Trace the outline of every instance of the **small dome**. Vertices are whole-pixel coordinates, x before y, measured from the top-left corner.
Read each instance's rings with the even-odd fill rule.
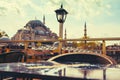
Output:
[[[41,34],[45,34],[45,32],[41,30],[39,30],[38,33]]]
[[[36,30],[35,33],[37,35],[45,35],[45,32],[42,30]]]
[[[0,38],[0,41],[6,41],[11,40],[6,36],[4,36]]]

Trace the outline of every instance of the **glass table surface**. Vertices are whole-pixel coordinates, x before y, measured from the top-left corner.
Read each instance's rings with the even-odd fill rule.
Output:
[[[0,66],[0,76],[9,75],[7,76],[17,77],[21,77],[36,78],[43,79],[48,80],[46,79],[51,80],[51,79],[53,80],[57,79],[61,80],[63,78],[65,80],[80,80],[84,79],[93,80],[119,80],[120,78],[120,66],[118,65],[102,65],[86,64],[78,64],[80,63],[74,64],[57,64],[52,62],[42,61],[41,62],[27,63],[1,63]]]

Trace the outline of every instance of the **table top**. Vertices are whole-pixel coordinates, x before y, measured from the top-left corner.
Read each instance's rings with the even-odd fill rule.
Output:
[[[23,76],[22,77],[41,78],[45,79],[49,78],[47,79],[49,80],[50,78],[54,80],[58,78],[60,80],[63,78],[65,79],[63,80],[72,80],[70,79],[74,80],[87,79],[92,80],[96,79],[109,80],[119,80],[120,78],[120,67],[119,65],[115,66],[108,66],[98,65],[82,64],[66,64],[68,65],[62,64],[58,64],[53,62],[41,61],[42,62],[22,63],[4,63],[0,64],[0,76],[3,75],[15,76],[19,77]],[[117,75],[112,75],[115,74]]]

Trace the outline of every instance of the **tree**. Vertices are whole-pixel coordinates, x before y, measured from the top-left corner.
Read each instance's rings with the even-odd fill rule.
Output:
[[[0,33],[0,39],[2,36],[1,31]]]
[[[4,36],[8,37],[8,36],[5,31],[1,31],[0,29],[0,38]]]
[[[85,41],[81,41],[78,45],[78,47],[80,47],[84,49],[86,48],[89,49],[94,49],[100,44],[98,42],[94,41],[86,41],[86,44]],[[85,39],[85,37],[82,37],[82,39]],[[86,37],[87,40],[89,37]]]
[[[77,46],[77,41],[73,41],[72,44],[73,47],[77,47],[78,45]]]

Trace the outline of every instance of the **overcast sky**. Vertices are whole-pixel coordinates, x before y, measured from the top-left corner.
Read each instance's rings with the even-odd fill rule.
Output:
[[[79,38],[83,37],[84,33],[84,31],[83,33],[85,21],[87,24],[87,35],[92,38],[103,37],[120,37],[120,0],[0,0],[0,30],[6,31],[5,32],[11,37],[18,31],[16,30],[23,28],[28,21],[36,19],[35,18],[35,17],[39,20],[41,20],[42,22],[43,16],[44,14],[46,18],[46,26],[48,27],[54,32],[58,34],[59,30],[59,24],[56,19],[55,10],[60,8],[61,3],[63,4],[63,8],[67,10],[69,14],[68,13],[67,18],[64,24],[64,31],[66,27],[67,33],[67,38]]]

